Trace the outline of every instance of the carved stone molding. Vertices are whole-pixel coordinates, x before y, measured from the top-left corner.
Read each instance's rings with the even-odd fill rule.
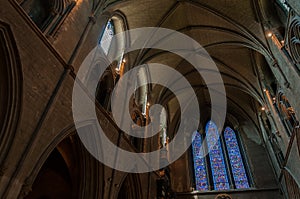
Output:
[[[300,16],[299,16],[293,11],[290,12],[288,27],[287,30],[287,36],[286,34],[287,40],[287,49],[290,54],[291,58],[292,58],[294,63],[296,64],[300,64]]]
[[[299,155],[300,157],[300,129],[299,125],[297,126],[296,126],[294,130],[296,134],[296,138],[297,146]]]
[[[30,184],[24,183],[20,192],[20,195],[18,195],[22,198],[26,197],[32,190],[32,185]]]
[[[8,24],[0,21],[0,81],[0,96],[4,96],[0,100],[1,109],[0,118],[1,127],[0,130],[0,165],[4,161],[7,155],[16,131],[17,126],[19,118],[20,108],[20,104],[22,88],[21,83],[22,77],[20,60],[16,44],[14,38],[13,33],[10,28]]]
[[[218,194],[215,199],[231,199],[233,198],[229,195],[227,194]]]

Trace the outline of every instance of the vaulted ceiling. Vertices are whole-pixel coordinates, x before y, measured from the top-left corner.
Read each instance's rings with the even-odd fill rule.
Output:
[[[112,13],[116,11],[123,13],[126,18],[129,29],[145,27],[160,27],[167,28],[181,32],[191,37],[204,47],[216,64],[222,76],[225,86],[227,101],[227,119],[232,118],[239,124],[250,124],[257,128],[258,125],[256,115],[259,107],[264,105],[262,80],[266,77],[261,73],[263,67],[268,69],[266,59],[271,59],[271,57],[266,40],[265,19],[261,16],[266,15],[265,10],[272,9],[267,1],[245,0],[241,1],[235,0],[184,0],[180,1],[168,0],[159,1],[155,0],[140,0],[138,1],[118,1],[111,4],[105,10]],[[202,126],[210,117],[210,98],[205,83],[201,77],[189,63],[181,57],[168,52],[164,52],[152,50],[142,51],[131,54],[131,64],[136,63],[142,64],[147,63],[162,63],[174,68],[186,77],[197,93],[201,111],[201,120]],[[152,102],[158,102],[163,103],[167,107],[169,118],[169,129],[174,130],[178,121],[178,115],[179,108],[174,95],[162,87],[153,85],[150,92]],[[187,183],[179,183],[183,175],[173,176],[179,181],[173,185],[179,191],[187,190],[189,188],[182,185]],[[178,161],[177,166],[184,165],[184,161]]]

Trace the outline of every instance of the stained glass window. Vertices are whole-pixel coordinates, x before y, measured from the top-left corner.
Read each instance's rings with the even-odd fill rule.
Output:
[[[237,137],[236,133],[229,127],[226,127],[223,133],[219,135],[218,129],[215,123],[209,120],[205,128],[205,136],[207,143],[207,148],[209,152],[209,156],[205,159],[201,147],[204,136],[196,132],[193,139],[192,146],[193,151],[194,167],[196,187],[197,190],[202,191],[209,190],[209,184],[213,185],[213,190],[227,190],[233,188],[239,189],[243,189],[250,188],[250,185],[241,153],[241,151]],[[205,160],[207,160],[207,164]]]
[[[107,22],[106,26],[100,41],[100,44],[102,48],[106,55],[107,55],[112,41],[112,39],[115,33],[113,22],[111,20]]]
[[[208,183],[206,169],[205,160],[203,156],[203,152],[201,152],[201,148],[202,142],[201,134],[199,132],[195,132],[195,136],[193,140],[192,145],[194,161],[195,180],[196,184],[196,189],[199,190],[208,190]]]
[[[230,188],[228,178],[228,176],[224,160],[224,156],[221,144],[217,127],[212,121],[209,121],[206,126],[206,133],[208,149],[210,149],[209,156],[210,161],[213,180],[215,190],[225,190]]]
[[[224,136],[228,153],[230,163],[234,179],[235,187],[238,189],[245,188],[249,188],[249,185],[245,169],[240,151],[238,143],[235,132],[229,127],[226,127],[224,132]]]

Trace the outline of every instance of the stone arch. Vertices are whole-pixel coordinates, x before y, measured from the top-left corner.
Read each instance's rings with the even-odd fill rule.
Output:
[[[33,199],[42,197],[47,198],[55,197],[70,198],[102,198],[104,191],[104,166],[93,157],[86,149],[81,142],[77,134],[74,126],[72,125],[57,135],[45,150],[37,162],[31,173],[29,175],[24,184],[20,193],[19,197],[24,197],[28,199]],[[63,192],[59,189],[55,191],[52,190],[51,186],[47,186],[53,181],[62,187],[70,189]],[[84,122],[80,128],[84,128],[84,130],[93,131],[93,122]],[[53,168],[53,159],[56,160],[60,159],[60,161],[55,161],[54,163],[60,165],[59,168]],[[47,175],[49,172],[53,174],[52,176]]]
[[[120,188],[118,195],[118,199],[140,199],[142,198],[141,185],[139,177],[139,174],[129,173],[125,178]]]
[[[67,162],[63,157],[62,153],[56,147],[51,153],[43,165],[34,182],[32,188],[32,190],[25,199],[52,198],[72,198],[77,194],[74,192],[72,192],[72,176],[67,164]]]
[[[134,123],[135,124],[139,126],[145,126],[146,123],[144,115],[142,113],[139,108],[134,105],[134,106],[131,110],[131,118]],[[138,138],[133,136],[129,138],[134,147],[139,151],[143,151],[144,145],[144,139],[142,138]],[[131,131],[135,131],[134,126],[132,126]]]
[[[6,157],[13,140],[16,130],[19,119],[19,115],[21,107],[22,85],[22,72],[20,60],[16,44],[14,39],[13,34],[9,26],[5,23],[0,21],[0,97],[0,121],[1,125],[0,138],[0,166]]]
[[[299,70],[300,68],[300,16],[298,16],[295,12],[291,12],[290,17],[290,21],[288,25],[287,38],[287,48],[291,56],[293,61],[298,67]]]
[[[22,6],[32,20],[42,32],[44,32],[49,35],[54,35],[76,4],[76,0],[27,0],[22,3]]]
[[[101,31],[96,52],[100,56],[93,60],[93,66],[87,71],[85,81],[89,91],[95,85],[97,85],[95,96],[97,100],[102,106],[106,110],[110,111],[110,102],[111,94],[114,88],[115,84],[118,80],[119,76],[123,73],[124,65],[125,67],[125,62],[123,62],[123,52],[121,56],[117,55],[113,54],[118,52],[110,51],[111,45],[108,49],[107,55],[103,52],[99,50],[102,44],[101,43],[107,24],[111,22],[114,30],[114,34],[121,32],[127,29],[127,25],[126,18],[119,12],[115,12],[107,18],[106,22],[103,27]],[[121,38],[121,41],[114,42],[110,44],[115,48],[124,50],[125,48],[126,38]],[[109,61],[108,57],[116,57],[121,59]]]
[[[110,110],[110,100],[112,92],[114,88],[115,83],[114,78],[113,72],[112,72],[111,68],[107,68],[101,78],[97,86],[96,94],[96,98],[99,103],[107,110]]]

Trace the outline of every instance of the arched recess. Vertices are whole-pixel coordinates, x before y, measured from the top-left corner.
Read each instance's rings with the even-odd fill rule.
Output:
[[[96,98],[98,102],[102,105],[102,107],[106,109],[106,110],[110,110],[110,100],[111,94],[114,88],[114,76],[112,71],[111,71],[109,67],[104,73],[101,78],[97,86],[96,94]]]
[[[16,130],[19,118],[19,115],[21,107],[22,85],[22,71],[20,61],[16,44],[14,39],[13,34],[8,24],[0,21],[0,125],[1,123],[0,132],[0,166],[6,157],[13,140]]]
[[[27,13],[32,20],[42,32],[44,32],[48,35],[54,35],[76,4],[76,0],[24,0],[21,5],[23,8]]]
[[[139,130],[137,127],[142,126],[146,126],[149,121],[149,118],[147,118],[147,113],[149,109],[149,97],[148,93],[150,85],[147,85],[147,78],[148,80],[147,72],[145,68],[140,68],[136,74],[132,75],[132,77],[131,77],[134,81],[132,85],[129,86],[133,87],[134,91],[131,96],[127,97],[131,97],[129,105],[129,108],[131,116],[132,121],[131,130],[132,132]],[[131,136],[131,137],[128,138],[130,139],[132,143],[138,151],[143,151],[147,150],[146,147],[148,147],[147,143],[148,139]],[[139,86],[137,85],[143,85],[141,86],[137,87]]]
[[[49,199],[66,198],[102,198],[104,190],[104,166],[91,155],[82,144],[79,137],[76,132],[73,126],[67,130],[59,134],[50,144],[45,150],[28,177],[20,193],[19,197],[29,199],[38,199],[45,198]],[[93,131],[93,126],[89,124],[80,128],[85,131]]]
[[[110,101],[111,95],[115,85],[119,78],[122,74],[125,66],[124,52],[126,41],[125,37],[120,37],[120,40],[112,40],[114,35],[127,29],[127,25],[125,17],[120,12],[116,12],[108,19],[101,32],[98,43],[95,53],[97,53],[92,62],[93,66],[88,70],[86,77],[86,82],[88,89],[94,87],[92,86],[97,85],[95,96],[97,100],[106,110],[110,111]],[[109,58],[114,58],[110,63]],[[116,49],[121,49],[121,51],[116,51]]]
[[[124,52],[126,48],[129,43],[129,35],[127,34],[120,34],[115,41],[111,43],[109,51],[109,56],[116,58],[116,63],[112,68],[117,74],[122,75],[126,69],[125,70],[126,64],[124,63],[128,62],[128,56],[127,58],[125,54],[124,56]],[[118,10],[111,14],[106,24],[111,23],[113,26],[114,34],[118,34],[124,32],[128,30],[128,26],[126,16],[120,11]],[[101,35],[100,40],[101,41],[103,34],[105,30],[104,29]]]
[[[129,173],[124,180],[118,194],[118,199],[140,199],[142,198],[141,185],[138,174],[130,173]]]
[[[130,111],[131,118],[133,122],[133,125],[131,127],[131,131],[136,131],[135,124],[138,126],[145,126],[146,121],[145,118],[142,113],[137,107],[133,107]],[[142,152],[144,147],[144,139],[142,138],[138,138],[133,136],[129,138],[132,144],[137,150],[137,151]],[[134,104],[133,106],[135,106]]]
[[[296,12],[291,12],[288,26],[287,35],[287,49],[291,56],[294,63],[297,65],[299,71],[300,69],[300,16],[295,13]]]
[[[147,109],[147,102],[149,101],[148,96],[150,89],[150,85],[148,84],[147,83],[150,78],[148,76],[146,68],[140,68],[138,71],[137,76],[132,78],[136,79],[134,85],[135,93],[133,94],[134,102],[144,115],[146,115]],[[143,85],[139,87],[138,86],[138,85]]]
[[[296,115],[293,107],[285,95],[281,90],[278,90],[278,92],[274,101],[273,102],[279,115],[282,122],[285,128],[288,135],[291,136],[293,132],[295,127],[299,125],[299,121]]]
[[[40,0],[33,0],[31,1],[26,1],[26,3],[22,4],[27,6],[23,8],[29,7],[28,8],[28,14],[29,16],[36,25],[42,30],[46,28],[50,21],[51,17],[51,6],[52,8],[51,1],[49,0],[42,1]],[[26,5],[27,4],[29,5]]]
[[[66,161],[63,157],[60,151],[56,147],[47,159],[36,178],[34,183],[32,187],[32,192],[30,192],[26,199],[38,199],[45,198],[49,199],[54,198],[76,198],[77,193],[72,190],[77,190],[73,186],[78,184],[74,182],[74,176],[68,166]],[[63,144],[67,144],[67,140],[62,143]],[[77,169],[76,167],[72,169]]]

